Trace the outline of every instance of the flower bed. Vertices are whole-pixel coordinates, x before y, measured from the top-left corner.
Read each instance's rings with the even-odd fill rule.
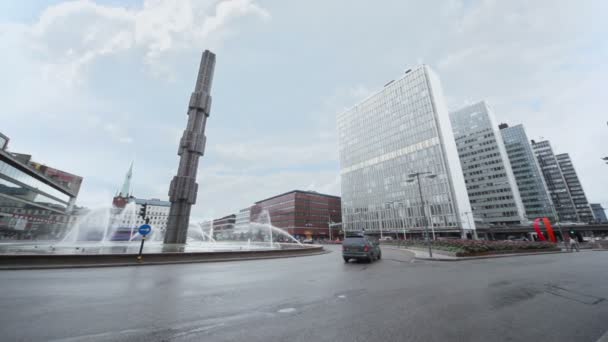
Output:
[[[464,240],[437,240],[432,242],[433,249],[451,252],[458,256],[470,256],[496,254],[530,252],[539,251],[537,252],[556,250],[556,244],[549,242],[507,241]],[[421,247],[426,247],[426,242],[422,240],[401,241],[404,246]]]

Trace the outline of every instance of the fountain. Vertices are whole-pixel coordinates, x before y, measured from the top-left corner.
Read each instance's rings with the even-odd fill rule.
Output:
[[[138,233],[137,220],[137,205],[132,201],[121,210],[113,207],[102,207],[92,210],[80,218],[71,225],[62,239],[54,242],[47,242],[24,241],[5,243],[0,243],[0,254],[102,254],[109,253],[113,254],[136,253],[139,247],[142,236]],[[273,226],[268,211],[263,211],[255,220],[246,226],[234,229],[229,236],[236,237],[215,241],[212,220],[201,223],[190,222],[188,231],[186,244],[176,247],[175,251],[186,252],[245,251],[262,250],[277,250],[286,247],[275,241],[283,237],[295,246],[302,246],[300,242],[284,230]],[[163,248],[164,232],[153,227],[152,233],[146,237],[145,252],[158,252],[167,251]],[[256,241],[252,241],[253,237],[257,237]]]

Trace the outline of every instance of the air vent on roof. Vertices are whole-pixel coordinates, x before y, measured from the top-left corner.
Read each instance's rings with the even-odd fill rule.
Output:
[[[412,71],[410,70],[412,69],[409,69],[405,71],[405,75],[406,74]]]
[[[395,81],[393,80],[390,81],[383,86],[385,87],[389,85]]]

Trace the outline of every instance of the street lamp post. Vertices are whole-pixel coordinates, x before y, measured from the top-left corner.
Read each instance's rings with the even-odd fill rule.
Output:
[[[425,174],[427,178],[431,179],[436,177],[436,175],[430,172],[415,172],[408,175],[409,179],[408,178],[407,182],[412,182],[417,181],[418,185],[419,195],[422,209],[424,226],[427,244],[428,245],[429,257],[433,258],[432,257],[432,248],[428,230],[428,227],[430,220],[427,220],[427,217],[425,208],[424,199],[421,186],[420,176]],[[435,239],[434,232],[433,228],[433,240]]]
[[[378,212],[378,220],[380,233],[380,237],[382,240],[383,236],[383,232],[382,215],[382,211],[385,209],[381,208]]]

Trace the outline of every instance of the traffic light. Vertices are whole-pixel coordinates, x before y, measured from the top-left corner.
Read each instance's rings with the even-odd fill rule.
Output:
[[[147,205],[148,204],[143,204],[140,209],[139,214],[140,217],[145,220],[146,219]]]
[[[569,230],[569,235],[572,237],[576,236],[575,235],[575,231],[572,229]]]

